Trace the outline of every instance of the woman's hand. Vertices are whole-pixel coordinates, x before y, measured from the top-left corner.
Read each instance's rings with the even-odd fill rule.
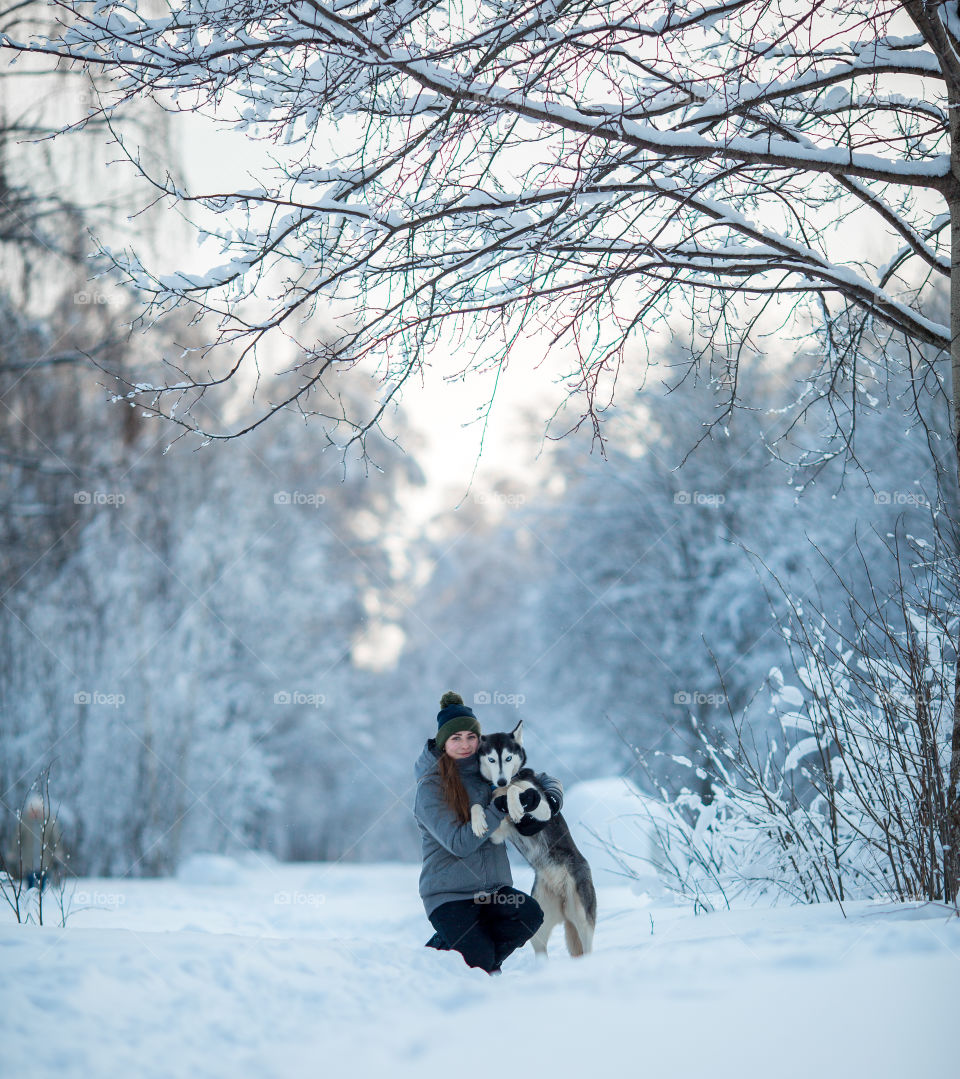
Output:
[[[492,798],[492,805],[501,812],[509,814],[514,823],[518,822],[525,814],[535,810],[542,800],[539,790],[532,786],[526,786],[517,796],[510,787],[498,789],[498,793]],[[515,803],[518,799],[519,805],[510,806],[511,796]]]
[[[541,802],[541,794],[536,788],[531,787],[520,794],[520,802],[523,808],[526,812],[530,812],[536,808]]]

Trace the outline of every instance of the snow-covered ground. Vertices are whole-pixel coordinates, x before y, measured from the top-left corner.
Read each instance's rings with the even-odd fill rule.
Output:
[[[594,954],[577,962],[566,956],[557,930],[548,962],[538,964],[529,946],[509,960],[500,979],[466,968],[459,956],[422,947],[431,931],[417,897],[417,865],[281,865],[251,856],[244,861],[194,860],[173,880],[80,880],[66,928],[15,925],[8,913],[0,916],[0,1053],[3,1075],[117,1077],[328,1075],[334,1067],[350,1077],[532,1075],[561,1076],[639,1074],[649,1077],[920,1077],[955,1074],[960,970],[960,920],[942,906],[855,904],[842,913],[837,906],[751,908],[696,916],[687,909],[654,902],[624,886],[600,884],[600,917]],[[515,874],[520,888],[531,884],[527,870]]]

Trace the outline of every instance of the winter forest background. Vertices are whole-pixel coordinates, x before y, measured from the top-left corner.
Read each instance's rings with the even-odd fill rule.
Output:
[[[764,310],[736,364],[691,365],[708,314],[664,306],[658,325],[627,340],[613,396],[601,387],[586,416],[573,396],[569,350],[547,323],[511,349],[509,366],[468,376],[452,342],[436,339],[428,366],[390,397],[398,380],[355,365],[335,376],[340,409],[385,410],[360,446],[293,404],[236,440],[189,437],[138,388],[171,380],[166,361],[207,343],[209,322],[157,295],[156,281],[127,285],[109,253],[132,247],[161,274],[204,272],[219,257],[213,239],[198,249],[195,225],[208,230],[215,204],[170,200],[169,192],[223,180],[243,189],[272,152],[288,173],[299,150],[162,109],[131,92],[127,108],[100,113],[110,74],[28,53],[0,73],[0,247],[4,330],[0,342],[0,786],[5,834],[38,774],[47,766],[77,874],[166,875],[194,851],[267,850],[284,859],[417,860],[411,768],[445,689],[460,690],[489,730],[511,728],[522,717],[532,759],[565,783],[623,775],[652,796],[714,803],[716,765],[702,739],[784,750],[782,713],[812,681],[792,676],[802,632],[855,641],[872,612],[891,609],[892,638],[911,623],[903,595],[947,596],[937,615],[946,642],[955,630],[949,587],[916,553],[942,548],[956,502],[946,358],[904,343],[867,324],[850,333],[859,362],[830,368],[831,392],[822,392],[830,341],[785,299]],[[235,378],[214,386],[191,405],[203,430],[235,429],[282,397],[302,339],[328,340],[330,315],[318,304]],[[827,206],[823,235],[846,228],[850,262],[879,260],[879,236]],[[1,16],[0,33],[20,41],[53,25],[47,4],[21,4]],[[925,319],[949,322],[949,281],[904,284],[922,296]],[[934,736],[940,782],[950,733],[945,711]],[[798,776],[791,792],[808,811],[817,775]],[[850,713],[870,703],[866,688],[845,683]],[[933,660],[925,653],[949,685],[953,651],[947,644]],[[728,408],[733,379],[749,389],[749,407]],[[256,212],[238,205],[235,229],[258,228]],[[915,244],[942,244],[943,224]],[[792,730],[814,731],[810,709]]]

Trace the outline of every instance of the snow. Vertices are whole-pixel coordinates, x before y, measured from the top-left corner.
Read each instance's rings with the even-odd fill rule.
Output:
[[[184,882],[203,885],[234,885],[240,883],[240,868],[235,859],[216,854],[198,853],[187,858],[177,867],[176,878]]]
[[[782,701],[787,704],[796,707],[801,707],[805,701],[802,694],[796,687],[788,685],[782,685],[779,690],[777,697],[778,701]]]
[[[1,925],[4,1074],[163,1077],[260,1076],[344,1066],[350,1076],[483,1077],[499,1065],[559,1076],[632,1073],[638,1067],[651,1076],[884,1076],[949,1074],[960,967],[960,920],[940,905],[857,904],[842,912],[835,906],[740,909],[696,917],[686,909],[659,905],[623,886],[601,885],[596,952],[582,961],[567,958],[557,935],[549,961],[538,965],[529,947],[508,961],[499,980],[467,968],[458,955],[423,948],[430,930],[417,897],[417,865],[279,864],[247,858],[225,875],[226,860],[216,859],[210,885],[197,859],[182,880],[81,879],[75,891],[87,907],[70,915],[67,927]]]
[[[671,830],[663,805],[646,796],[627,778],[608,778],[579,782],[565,793],[563,812],[579,847],[591,865],[594,880],[598,887],[624,884],[627,866],[631,875],[631,887],[655,895],[662,892],[662,885],[657,877],[655,867],[663,859],[657,840],[658,834],[666,836]]]
[[[387,61],[398,70],[407,72],[426,88],[448,95],[460,95],[534,120],[589,133],[600,133],[617,141],[656,153],[688,153],[693,156],[729,156],[747,161],[767,162],[788,167],[812,167],[816,170],[898,183],[934,187],[948,175],[950,166],[949,155],[941,154],[924,161],[905,161],[852,151],[842,146],[805,146],[795,141],[769,136],[759,141],[743,136],[718,141],[680,131],[662,131],[649,124],[628,119],[623,104],[616,102],[591,103],[589,109],[583,109],[475,80],[467,85],[456,73],[408,55],[404,50],[393,49]],[[921,55],[918,60],[917,72],[936,74],[934,59]]]
[[[822,749],[821,738],[814,736],[800,740],[789,752],[783,764],[783,773],[790,773],[805,757],[816,753]]]

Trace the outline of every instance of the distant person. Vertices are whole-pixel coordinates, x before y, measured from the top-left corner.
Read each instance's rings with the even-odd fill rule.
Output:
[[[480,774],[478,756],[480,724],[473,712],[456,693],[443,694],[436,738],[429,738],[415,766],[417,781],[414,812],[422,837],[422,867],[419,890],[429,920],[437,932],[428,945],[443,950],[457,950],[469,966],[483,969],[489,974],[499,974],[502,962],[536,933],[545,915],[535,899],[512,887],[512,877],[505,843],[493,844],[488,838],[506,816],[506,809],[491,803],[492,787]],[[470,822],[470,809],[473,804],[484,806],[489,830],[484,837],[476,837]],[[546,775],[537,777],[543,787],[560,792],[559,782]]]
[[[17,830],[17,846],[12,853],[11,871],[18,872],[28,889],[36,887],[41,891],[50,880],[58,886],[63,876],[63,840],[61,827],[55,816],[49,812],[41,795],[35,792],[29,795],[23,808]]]

